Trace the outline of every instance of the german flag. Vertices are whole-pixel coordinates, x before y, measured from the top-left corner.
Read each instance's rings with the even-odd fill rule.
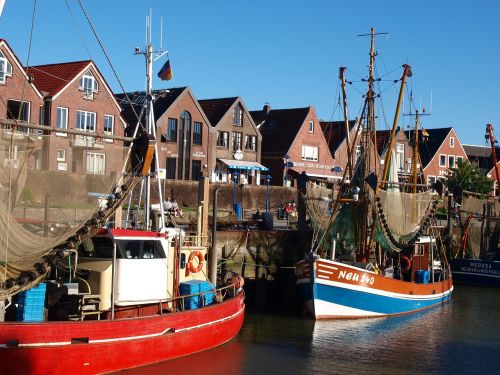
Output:
[[[163,80],[171,80],[173,76],[173,73],[171,68],[169,59],[168,58],[165,64],[164,64],[158,73],[158,77]]]

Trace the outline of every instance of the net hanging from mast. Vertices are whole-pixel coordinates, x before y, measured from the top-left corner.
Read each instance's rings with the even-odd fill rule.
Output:
[[[102,197],[112,194],[117,184],[123,182],[123,168],[126,162],[128,148],[123,147],[123,142],[100,142],[94,137],[70,136],[56,138],[57,146],[53,136],[5,129],[0,130],[0,284],[10,278],[16,278],[24,272],[33,270],[34,265],[59,245],[64,243],[81,229],[106,202]],[[12,290],[0,289],[0,297],[11,294]]]

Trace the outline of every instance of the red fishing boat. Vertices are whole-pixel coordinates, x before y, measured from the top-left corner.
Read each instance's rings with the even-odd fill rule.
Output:
[[[204,195],[198,208],[198,223],[196,232],[191,234],[176,226],[172,217],[172,226],[167,226],[168,213],[164,212],[162,193],[159,180],[156,196],[152,198],[151,181],[159,169],[154,157],[157,148],[151,81],[153,49],[150,41],[144,52],[135,51],[146,56],[148,84],[138,121],[132,137],[110,137],[128,142],[122,172],[112,171],[109,176],[57,174],[29,168],[33,151],[44,146],[43,138],[55,128],[16,121],[0,131],[0,175],[0,374],[93,374],[108,373],[176,358],[216,347],[234,338],[240,330],[244,317],[244,302],[243,279],[236,275],[217,278],[216,249],[208,244],[208,197]],[[84,190],[69,197],[74,207],[78,197],[83,200],[77,204],[86,214],[79,215],[76,208],[67,211],[68,201],[54,202],[65,197],[49,194],[56,178],[80,179],[76,187]],[[57,129],[67,136],[87,140],[105,135],[65,129]],[[45,204],[32,203],[38,196],[45,197]],[[128,202],[126,219],[122,219],[123,204]],[[208,179],[204,178],[200,183],[208,193]],[[49,216],[58,222],[49,228]],[[94,193],[100,189],[107,189],[105,194]],[[152,205],[151,200],[159,200],[160,204]]]

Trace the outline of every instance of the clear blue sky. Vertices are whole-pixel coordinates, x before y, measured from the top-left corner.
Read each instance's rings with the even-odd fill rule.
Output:
[[[342,115],[336,107],[338,99],[338,66],[348,66],[347,78],[355,82],[367,74],[369,38],[356,38],[357,34],[368,33],[371,27],[391,35],[376,38],[376,48],[379,53],[377,73],[385,79],[398,79],[402,71],[401,64],[407,63],[413,66],[413,76],[409,82],[415,105],[430,110],[432,92],[432,115],[421,118],[425,128],[455,127],[463,144],[484,144],[485,123],[492,123],[498,136],[500,132],[500,5],[496,0],[456,1],[449,0],[437,1],[426,0],[409,2],[394,1],[262,0],[192,0],[176,1],[154,0],[112,0],[98,1],[82,0],[127,91],[143,90],[145,83],[144,60],[133,54],[134,46],[145,47],[145,18],[152,8],[154,25],[154,45],[159,46],[160,15],[164,18],[164,48],[169,50],[174,79],[170,81],[154,80],[155,89],[189,85],[198,99],[235,96],[241,96],[250,110],[260,109],[266,101],[274,108],[288,108],[314,105],[319,117],[326,120],[339,120]],[[83,16],[76,0],[66,0],[72,10],[70,14],[65,0],[38,0],[29,65],[93,59],[115,92],[121,91]],[[7,0],[0,23],[0,36],[8,41],[23,63],[27,62],[33,0]],[[382,129],[392,124],[398,87],[384,80],[380,87],[384,105],[379,107],[379,124]],[[364,86],[359,81],[347,88],[351,118],[359,114]],[[155,64],[155,73],[159,70],[164,59]],[[408,98],[406,94],[404,113],[408,112]],[[411,120],[406,116],[400,123],[408,124]]]

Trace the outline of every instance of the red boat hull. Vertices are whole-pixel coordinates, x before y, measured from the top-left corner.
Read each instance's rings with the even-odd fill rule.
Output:
[[[69,374],[73,375],[106,373],[172,359],[212,348],[231,340],[240,330],[244,317],[244,293],[240,294],[234,298],[201,309],[166,314],[158,316],[139,318],[98,321],[26,323],[0,323],[0,374]]]

